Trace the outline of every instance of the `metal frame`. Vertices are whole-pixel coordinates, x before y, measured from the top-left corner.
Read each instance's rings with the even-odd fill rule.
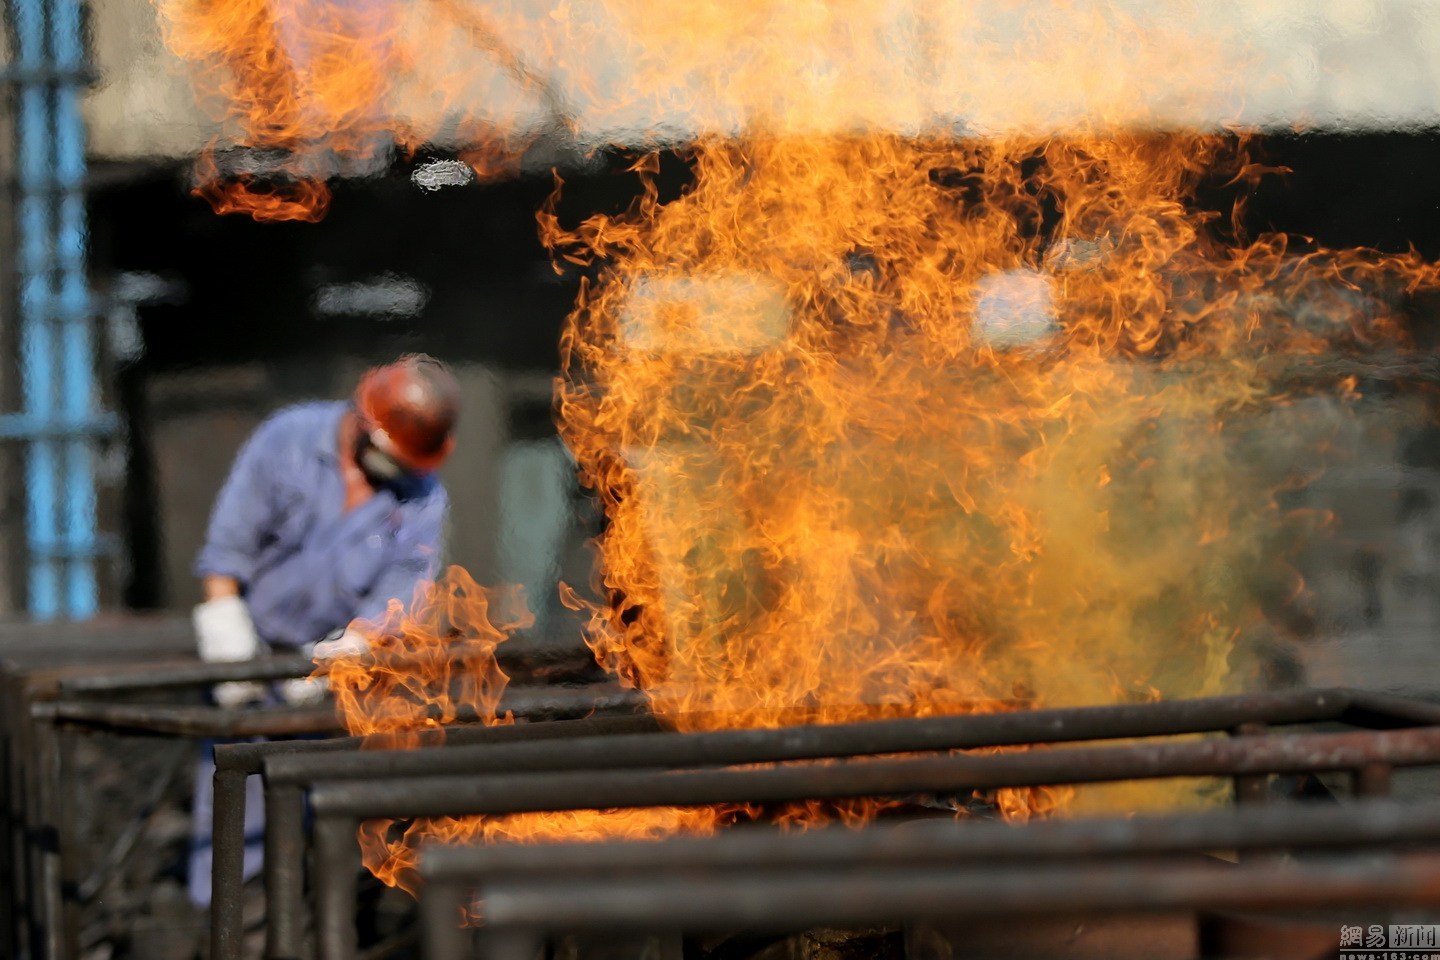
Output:
[[[641,703],[634,693],[598,697],[586,690],[541,690],[503,702],[501,707],[527,723],[499,726],[465,725],[418,732],[419,750],[364,752],[370,738],[350,737],[322,740],[226,744],[215,747],[215,765],[211,939],[211,960],[239,960],[242,937],[243,845],[247,779],[288,760],[325,765],[327,757],[351,760],[399,754],[436,760],[478,744],[506,744],[564,738],[608,736],[659,731],[659,724],[652,716],[634,713]],[[266,817],[265,844],[266,956],[299,957],[303,949],[304,906],[303,879],[305,798],[299,782],[266,779],[265,802]]]
[[[421,859],[423,936],[428,960],[468,959],[474,931],[457,923],[477,894],[484,901],[484,938],[493,956],[532,956],[547,933],[722,929],[730,932],[905,921],[979,914],[1162,910],[1167,908],[1411,902],[1440,907],[1440,855],[1398,860],[1384,849],[1440,844],[1440,803],[1406,805],[1384,800],[1362,800],[1337,806],[1244,807],[1198,814],[1037,822],[1022,825],[946,820],[873,825],[860,832],[830,827],[800,834],[747,826],[710,838],[677,837],[662,841],[429,846]],[[1272,858],[1206,868],[1177,856],[1215,851],[1338,851],[1366,850],[1371,859],[1308,859],[1303,866],[1286,866]]]
[[[338,724],[331,709],[255,708],[229,709],[196,705],[154,706],[86,699],[137,691],[198,687],[228,680],[267,680],[306,675],[314,670],[312,661],[292,657],[207,665],[190,659],[147,663],[109,663],[0,672],[0,762],[8,780],[0,812],[0,885],[5,894],[0,944],[14,956],[28,956],[38,960],[67,960],[78,955],[78,896],[81,885],[74,841],[73,737],[86,731],[103,731],[145,736],[188,737],[296,736],[335,730]]]
[[[1232,865],[1175,862],[1154,864],[1054,865],[1001,868],[864,869],[843,874],[790,872],[750,878],[698,879],[676,874],[608,882],[599,886],[567,880],[513,880],[491,886],[486,903],[488,923],[482,956],[495,960],[535,960],[547,930],[590,932],[638,929],[682,930],[793,929],[828,924],[855,925],[901,921],[972,919],[982,921],[1003,917],[1145,913],[1181,909],[1213,911],[1388,907],[1440,907],[1440,854],[1393,854],[1380,860],[1354,855],[1307,863],[1249,862]]]
[[[976,789],[1180,776],[1237,777],[1237,795],[1256,777],[1281,772],[1351,771],[1361,789],[1380,791],[1388,780],[1376,772],[1395,766],[1440,763],[1440,727],[1394,733],[1245,736],[1244,742],[1209,741],[1033,751],[1021,754],[937,757],[917,760],[873,759],[813,765],[793,761],[893,753],[1225,731],[1254,735],[1257,724],[1342,722],[1384,728],[1440,722],[1440,707],[1344,690],[1302,691],[1115,707],[1098,707],[696,735],[651,735],[629,746],[624,739],[487,748],[488,760],[452,750],[446,756],[464,759],[472,776],[416,776],[424,760],[368,753],[347,770],[333,760],[327,772],[362,777],[361,768],[398,775],[402,779],[314,779],[299,760],[275,760],[287,788],[309,785],[317,863],[316,906],[320,960],[349,960],[355,953],[354,905],[359,861],[355,830],[364,819],[503,814],[520,812],[961,793]],[[683,768],[778,761],[788,764],[764,769],[687,770]],[[635,772],[608,772],[628,765]]]
[[[276,656],[234,663],[206,663],[191,659],[0,670],[0,766],[8,775],[0,812],[0,953],[42,960],[70,960],[78,955],[79,870],[74,835],[73,737],[90,732],[187,739],[276,738],[332,734],[342,729],[332,706],[226,708],[196,704],[137,704],[121,698],[139,691],[183,690],[228,681],[267,681],[310,675],[316,666],[309,658]],[[499,708],[520,717],[584,716],[597,711],[635,711],[642,697],[609,684],[586,687],[510,687]],[[287,750],[359,749],[363,738],[235,744],[217,753],[240,758]],[[217,760],[217,773],[216,815],[244,814],[244,777],[240,776],[238,805],[229,788],[235,768],[222,768]],[[483,729],[459,726],[448,733],[457,743],[490,737]],[[216,835],[217,863],[225,840]],[[460,723],[481,718],[461,712]]]

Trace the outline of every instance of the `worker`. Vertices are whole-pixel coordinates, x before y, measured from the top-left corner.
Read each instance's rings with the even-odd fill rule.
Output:
[[[363,650],[365,641],[347,625],[383,614],[392,598],[409,603],[418,582],[433,578],[437,568],[448,495],[434,473],[452,452],[459,405],[458,385],[445,364],[417,353],[369,371],[362,378],[351,401],[305,403],[282,410],[263,423],[242,448],[214,505],[205,542],[194,565],[204,596],[193,617],[200,658],[210,662],[246,660],[267,652],[305,652],[318,660]],[[195,838],[190,865],[190,898],[201,907],[209,903],[211,766],[208,751],[197,781]],[[253,681],[217,684],[215,702],[230,707],[276,700],[277,691]],[[246,876],[260,869],[259,796],[247,797]],[[321,685],[302,681],[279,688],[289,699],[310,696]]]

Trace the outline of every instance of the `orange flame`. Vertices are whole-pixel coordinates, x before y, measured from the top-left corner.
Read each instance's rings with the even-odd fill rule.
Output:
[[[1293,416],[1291,388],[1317,361],[1405,345],[1404,294],[1436,282],[1436,269],[1415,257],[1320,249],[1278,235],[1230,242],[1193,203],[1203,181],[1257,173],[1245,138],[1113,131],[1102,137],[996,138],[974,141],[877,135],[705,139],[693,149],[694,189],[671,203],[658,202],[651,157],[634,168],[647,185],[635,209],[562,228],[551,207],[541,213],[542,234],[568,262],[604,264],[601,282],[586,286],[566,332],[558,404],[561,431],[607,511],[600,593],[611,601],[592,612],[590,639],[599,661],[649,694],[656,711],[687,727],[762,726],[995,709],[1009,701],[1063,705],[1226,693],[1254,680],[1242,637],[1264,632],[1266,580],[1289,575],[1279,554],[1287,519],[1277,495],[1314,477],[1328,437],[1295,438],[1281,459],[1262,448]],[[1124,795],[1123,805],[1178,801],[1194,789]],[[1356,382],[1324,374],[1319,382],[1345,403]],[[1010,816],[1056,800],[1034,795],[1001,804]]]
[[[372,744],[386,748],[412,746],[418,731],[456,722],[463,712],[485,724],[513,722],[498,709],[509,679],[496,662],[495,649],[515,632],[535,623],[518,586],[496,591],[478,586],[464,569],[451,566],[437,583],[420,583],[408,610],[393,599],[385,616],[374,622],[357,621],[349,628],[362,634],[369,643],[365,653],[330,660],[325,669],[342,718],[350,734],[374,737]]]
[[[659,9],[649,0],[540,4],[342,4],[335,0],[160,0],[172,48],[192,63],[226,123],[226,142],[289,154],[288,177],[214,188],[220,206],[263,216],[319,216],[326,177],[342,163],[461,134],[477,172],[505,174],[543,128],[591,149],[608,141],[684,144],[695,181],[685,196],[661,203],[653,153],[634,164],[642,195],[630,211],[562,225],[553,203],[539,213],[541,233],[560,261],[597,267],[563,333],[558,425],[608,518],[588,639],[600,663],[648,694],[657,712],[686,728],[774,725],[1213,694],[1245,685],[1249,636],[1281,629],[1301,587],[1283,560],[1285,543],[1323,520],[1287,510],[1281,493],[1303,487],[1325,466],[1329,435],[1296,398],[1317,391],[1343,409],[1362,388],[1341,362],[1406,347],[1405,297],[1437,283],[1437,269],[1413,256],[1324,249],[1297,237],[1243,235],[1243,202],[1226,221],[1195,202],[1203,186],[1246,186],[1282,172],[1259,158],[1249,135],[1204,133],[1283,82],[1238,21],[1197,26],[1203,3],[1166,16],[1099,0],[1048,4],[1041,16],[1016,3],[696,0]],[[503,683],[492,652],[516,618],[491,626],[489,596],[457,575],[373,631],[378,649],[435,651],[422,672],[371,659],[333,676],[352,729],[391,736],[452,717],[464,701],[489,718]],[[585,814],[367,827],[369,863],[392,882],[407,882],[414,838],[704,829],[754,810]],[[1067,791],[1004,791],[994,801],[1011,818],[1049,812],[1070,801]],[[877,803],[766,811],[784,822],[873,816]],[[448,637],[474,645],[457,673]],[[513,110],[516,89],[543,108]]]
[[[202,155],[196,169],[196,194],[209,200],[218,213],[243,212],[261,220],[319,220],[329,200],[325,169],[305,169],[323,165],[326,153],[367,159],[389,149],[388,122],[378,115],[389,68],[394,67],[385,39],[397,30],[394,6],[386,3],[346,4],[320,0],[226,0],[220,3],[159,0],[167,44],[177,55],[200,66],[201,95],[223,122],[222,139],[237,148],[281,153],[276,174],[287,186],[267,187],[242,170],[229,179],[215,166],[215,143]]]

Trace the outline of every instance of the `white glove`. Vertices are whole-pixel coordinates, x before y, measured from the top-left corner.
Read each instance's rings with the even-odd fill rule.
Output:
[[[228,681],[215,684],[213,688],[213,698],[220,707],[232,708],[247,705],[257,705],[265,702],[268,698],[266,685],[255,681]]]
[[[313,678],[308,677],[287,679],[278,684],[280,696],[286,704],[294,706],[310,706],[319,704],[324,700],[328,691],[328,684],[324,678]]]
[[[244,600],[236,595],[207,600],[193,608],[192,620],[197,638],[197,647],[200,658],[207,662],[232,662],[252,659],[260,651],[260,643]],[[264,685],[254,681],[233,681],[214,685],[214,698],[219,705],[229,707],[261,702],[267,697]]]
[[[252,659],[260,652],[260,643],[244,600],[238,596],[227,596],[209,600],[196,606],[193,611],[192,619],[197,638],[199,657],[206,662],[232,662]]]
[[[338,658],[356,656],[369,650],[369,641],[360,633],[347,629],[341,636],[331,640],[323,640],[316,643],[312,650],[312,658],[318,664]],[[323,700],[328,690],[328,683],[324,677],[307,677],[287,680],[280,684],[281,695],[287,704],[300,706],[317,704]]]
[[[339,658],[357,656],[369,650],[369,641],[363,634],[348,628],[338,637],[331,640],[323,640],[316,643],[312,651],[312,657],[317,663]]]

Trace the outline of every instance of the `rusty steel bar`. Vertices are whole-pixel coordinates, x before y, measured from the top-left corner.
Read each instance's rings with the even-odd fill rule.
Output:
[[[1353,773],[1353,792],[1358,796],[1375,798],[1390,796],[1393,770],[1389,765],[1381,762],[1364,765]]]
[[[1269,774],[1239,776],[1235,777],[1233,784],[1234,802],[1238,804],[1250,804],[1263,803],[1268,799],[1269,787]],[[1233,730],[1233,735],[1239,737],[1254,737],[1267,735],[1270,729],[1268,725],[1262,722],[1248,722],[1241,724]]]
[[[551,715],[543,712],[517,714],[518,723],[510,725],[455,724],[416,732],[417,749],[450,748],[480,743],[495,743],[522,740],[576,737],[586,735],[657,732],[662,729],[657,719],[647,714],[598,715],[591,717],[563,718],[564,714]],[[335,752],[359,752],[375,744],[377,738],[370,736],[346,736],[324,739],[244,742],[216,745],[216,765],[256,774],[262,773],[265,761],[272,757],[295,755],[311,756]]]
[[[421,864],[422,873],[426,879],[419,898],[420,908],[421,940],[424,957],[430,960],[470,960],[469,941],[473,933],[463,925],[468,905],[474,900],[470,891],[474,885],[465,871],[459,871],[466,880],[452,881],[444,874],[436,874],[428,863],[434,851],[426,852]]]
[[[75,759],[75,734],[56,727],[52,732],[55,754],[55,777],[54,812],[56,849],[55,853],[58,876],[56,887],[60,909],[57,915],[60,946],[56,958],[79,958],[81,954],[80,937],[81,918],[80,899],[81,873],[79,843],[79,769]]]
[[[227,708],[207,705],[159,705],[60,700],[35,703],[32,708],[35,719],[53,724],[139,736],[149,736],[222,739],[261,736],[273,737],[335,732],[341,726],[332,706],[301,707],[281,706]]]
[[[64,951],[65,943],[59,843],[60,833],[57,814],[58,794],[65,787],[60,781],[58,731],[52,726],[37,723],[32,730],[32,754],[35,774],[32,778],[32,814],[28,822],[33,866],[32,873],[38,888],[31,897],[36,910],[36,935],[31,947],[39,945],[45,960],[68,959]]]
[[[976,790],[1158,778],[1354,770],[1375,761],[1401,767],[1440,763],[1440,726],[1405,730],[1331,734],[1301,734],[1231,740],[1054,749],[984,756],[963,755],[917,759],[873,759],[797,764],[758,769],[556,773],[527,773],[488,778],[440,777],[394,781],[339,781],[316,784],[310,796],[317,815],[361,818],[471,815],[553,810],[689,805],[965,792]]]
[[[1245,725],[1258,715],[1277,723],[1313,722],[1341,717],[1349,705],[1348,696],[1338,691],[1293,691],[1281,693],[1129,705],[1068,708],[760,729],[729,730],[707,733],[607,737],[603,742],[571,740],[451,749],[437,756],[408,749],[318,756],[278,755],[265,763],[266,782],[294,784],[339,780],[464,774],[646,766],[695,766],[764,762],[1156,736],[1219,731]]]
[[[227,800],[237,793],[243,798],[247,776],[243,771],[223,768],[217,761],[213,775],[212,834],[212,874],[214,878],[211,908],[211,954],[215,957],[237,958],[241,956],[243,941],[242,900],[238,893],[227,896],[219,896],[218,877],[243,877],[244,845],[244,804]]]
[[[357,949],[357,933],[355,918],[359,871],[363,868],[356,837],[359,821],[343,817],[316,818],[314,825],[317,872],[315,888],[315,906],[317,949],[316,960],[354,960]]]
[[[622,877],[597,885],[592,878],[570,879],[523,876],[496,879],[485,890],[485,918],[490,933],[566,931],[793,929],[829,924],[858,925],[924,919],[1101,911],[1115,912],[1181,909],[1270,909],[1401,905],[1440,908],[1440,853],[1330,858],[1302,863],[1142,862],[1004,867],[912,867],[835,871],[787,870],[716,876],[669,872],[649,877]]]
[[[536,873],[614,877],[663,870],[727,871],[837,867],[853,864],[904,866],[984,864],[1022,860],[1070,860],[1262,849],[1310,850],[1440,843],[1440,800],[1409,804],[1386,800],[1361,800],[1339,804],[1267,806],[1165,816],[1097,817],[1015,823],[969,819],[939,819],[873,824],[862,830],[828,826],[798,834],[758,825],[735,827],[713,837],[676,837],[657,842],[623,841],[431,845],[422,850],[421,874],[425,881],[483,887],[493,878]]]
[[[1373,691],[1347,688],[1349,702],[1343,720],[1357,726],[1380,728],[1400,726],[1440,725],[1440,704],[1422,700]]]
[[[354,736],[330,739],[224,744],[215,747],[214,841],[217,851],[212,880],[211,957],[217,960],[237,960],[240,956],[243,873],[240,859],[219,859],[220,848],[243,851],[243,827],[245,812],[245,777],[261,773],[267,760],[280,756],[317,756],[332,752],[358,753],[370,738]],[[303,798],[299,791],[272,796],[267,788],[266,867],[267,957],[298,957],[302,949],[303,897],[290,895],[296,890],[304,855]],[[582,735],[615,735],[660,730],[657,720],[649,715],[619,715],[520,723],[502,726],[459,726],[419,732],[418,738],[427,755],[434,756],[463,745],[576,737]],[[523,719],[549,717],[551,709],[580,709],[575,699],[527,697],[520,707],[531,710]],[[222,771],[230,775],[222,782],[218,777]]]
[[[135,664],[113,664],[85,669],[72,667],[56,673],[52,681],[54,696],[112,693],[205,686],[228,681],[266,681],[308,676],[317,669],[313,660],[299,656],[272,656],[232,662],[207,662],[190,658]]]
[[[294,787],[279,787],[273,790],[267,789],[264,796],[265,821],[263,875],[266,903],[293,903],[302,901],[304,896],[303,856],[295,856],[287,846],[289,837],[304,834],[304,797],[302,791]],[[266,911],[266,956],[298,955],[299,951],[289,945],[301,943],[304,933],[295,922],[301,911],[292,910]],[[212,874],[212,878],[219,875],[218,867]]]
[[[10,703],[8,690],[9,678],[5,670],[0,666],[0,771],[5,777],[5,783],[0,786],[0,953],[9,956],[21,956],[21,951],[16,926],[18,918],[15,886],[18,880],[14,870],[13,797],[15,770],[12,758],[8,719]]]
[[[267,788],[382,777],[430,777],[447,773],[505,773],[505,782],[520,771],[596,770],[643,767],[686,767],[1023,744],[1186,733],[1226,729],[1257,715],[1278,724],[1338,719],[1350,705],[1348,691],[1323,690],[1272,693],[1131,705],[1087,707],[709,733],[606,737],[604,741],[573,740],[452,748],[438,755],[428,751],[384,751],[359,754],[275,755],[264,762]],[[296,860],[303,855],[303,839],[293,812],[280,823],[290,835],[276,840],[277,849]],[[333,906],[346,898],[332,887],[346,882],[337,863],[335,871],[326,870],[320,881],[332,889],[321,900]],[[288,914],[296,900],[271,899],[271,910]],[[333,919],[322,922],[327,937],[340,934],[341,924]],[[270,954],[276,960],[293,954],[294,945]],[[294,923],[287,915],[283,922],[287,929]]]
[[[1254,742],[1217,741],[1040,750],[988,756],[961,755],[919,759],[872,759],[790,764],[776,767],[678,771],[645,769],[631,772],[524,773],[482,778],[438,777],[403,781],[342,781],[316,784],[310,794],[317,824],[326,823],[328,829],[316,833],[319,960],[350,960],[355,934],[353,921],[355,830],[361,820],[380,817],[488,815],[559,810],[690,806],[721,803],[775,803],[787,801],[966,793],[971,790],[1170,777],[1348,770],[1379,760],[1399,767],[1440,762],[1440,727],[1409,730],[1344,734],[1307,734],[1243,739]]]
[[[0,673],[0,741],[3,745],[6,780],[3,799],[4,804],[5,860],[0,867],[5,873],[5,900],[0,905],[5,940],[0,945],[8,956],[20,957],[28,953],[29,878],[26,871],[25,802],[24,798],[26,766],[22,761],[24,749],[20,740],[21,726],[17,715],[25,699],[21,688],[24,680],[9,670]]]
[[[225,708],[205,705],[154,705],[65,699],[33,703],[31,713],[37,720],[133,735],[227,739],[236,738],[297,736],[338,731],[342,727],[333,706],[295,707],[286,706]],[[502,700],[500,709],[522,715],[559,714],[600,710],[636,709],[643,703],[640,694],[607,685],[602,693],[576,688],[513,688]]]
[[[46,936],[38,870],[38,848],[45,842],[44,825],[52,815],[37,799],[40,761],[37,752],[36,730],[29,713],[33,698],[42,692],[34,674],[10,670],[5,677],[4,729],[9,762],[8,816],[11,842],[10,875],[10,911],[13,915],[11,948],[14,956],[36,955],[41,948]]]

